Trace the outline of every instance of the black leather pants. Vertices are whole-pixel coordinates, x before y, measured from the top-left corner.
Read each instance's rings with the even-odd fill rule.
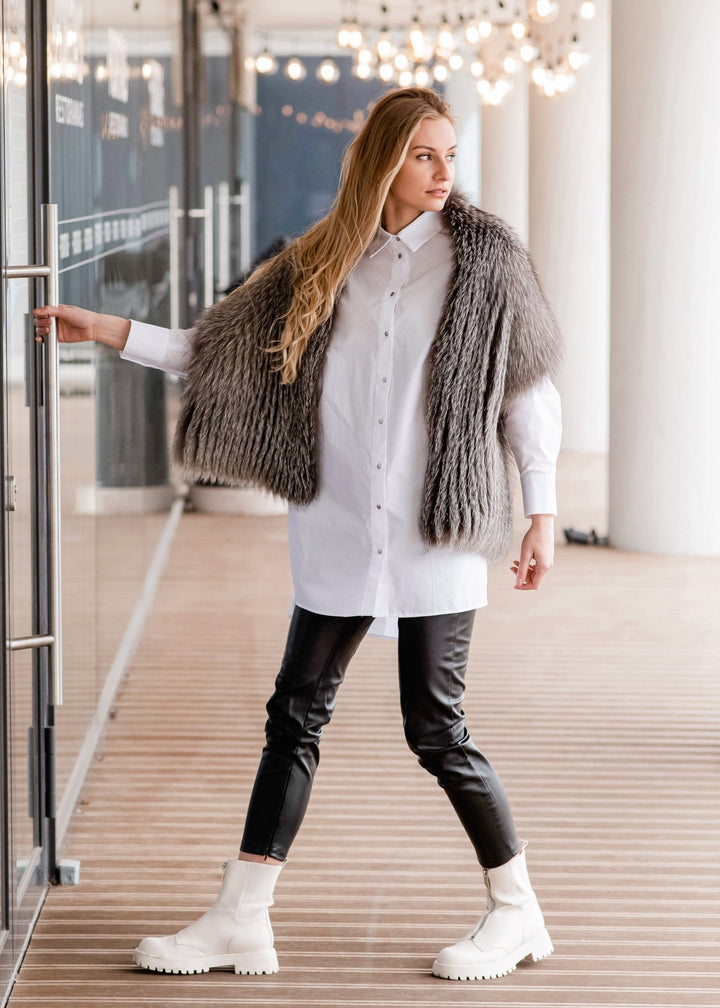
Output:
[[[401,706],[406,739],[422,766],[435,776],[447,794],[486,869],[504,864],[518,853],[518,845],[508,801],[497,774],[469,737],[462,708],[465,673],[475,611],[463,613],[399,619],[398,651]],[[320,733],[332,716],[336,695],[348,664],[372,622],[372,617],[334,617],[320,615],[295,607],[282,664],[267,710],[266,741],[251,797],[241,847],[242,851],[284,860],[304,817],[319,756]]]

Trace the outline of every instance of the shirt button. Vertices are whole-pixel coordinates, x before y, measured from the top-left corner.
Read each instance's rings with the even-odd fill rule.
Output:
[[[389,336],[389,332],[385,330],[384,335],[387,339]]]
[[[377,469],[380,470],[382,468],[381,463],[377,463],[376,466]]]
[[[387,381],[387,377],[383,377],[382,380],[383,383],[386,383]]]
[[[383,551],[380,547],[377,551],[378,555],[382,555]]]
[[[381,426],[384,422],[383,418],[379,418],[378,422]]]
[[[394,297],[396,292],[392,291],[389,296],[392,297]]]
[[[377,504],[376,507],[379,510],[383,509],[382,508],[380,504]]]
[[[403,257],[401,253],[398,254],[398,259],[402,259]]]

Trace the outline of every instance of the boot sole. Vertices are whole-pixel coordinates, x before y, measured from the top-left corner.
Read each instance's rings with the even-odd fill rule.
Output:
[[[546,929],[544,932],[522,945],[507,958],[484,966],[470,963],[465,967],[456,965],[449,968],[436,960],[432,968],[432,975],[444,979],[461,981],[468,980],[496,979],[507,975],[514,971],[519,963],[530,958],[534,963],[550,956],[554,950],[549,934]]]
[[[279,972],[279,966],[276,951],[273,949],[264,953],[228,954],[180,961],[152,956],[135,950],[133,960],[138,967],[150,971],[171,974],[185,975],[206,973],[213,969],[233,969],[236,974],[247,975],[267,975]]]

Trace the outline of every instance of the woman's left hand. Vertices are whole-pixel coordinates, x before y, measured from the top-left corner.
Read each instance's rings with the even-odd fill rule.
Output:
[[[554,515],[532,515],[530,528],[523,538],[519,560],[515,560],[510,568],[515,575],[515,588],[519,590],[538,590],[545,576],[553,566],[554,550]]]

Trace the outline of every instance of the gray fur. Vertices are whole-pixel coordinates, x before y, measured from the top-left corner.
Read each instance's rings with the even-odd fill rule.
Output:
[[[430,353],[425,411],[429,437],[429,451],[420,521],[421,538],[430,546],[447,545],[484,555],[489,561],[501,560],[509,546],[512,528],[510,455],[503,427],[503,411],[512,398],[552,371],[561,353],[558,329],[527,254],[516,235],[502,221],[470,205],[454,191],[443,212],[455,247],[455,265],[439,327]],[[317,456],[318,411],[325,352],[331,335],[332,319],[319,328],[310,341],[295,384],[282,386],[267,348],[277,339],[292,292],[288,267],[276,267],[262,279],[210,308],[196,324],[192,353],[174,445],[174,456],[189,479],[261,486],[298,505],[308,504],[315,497],[318,485]]]

